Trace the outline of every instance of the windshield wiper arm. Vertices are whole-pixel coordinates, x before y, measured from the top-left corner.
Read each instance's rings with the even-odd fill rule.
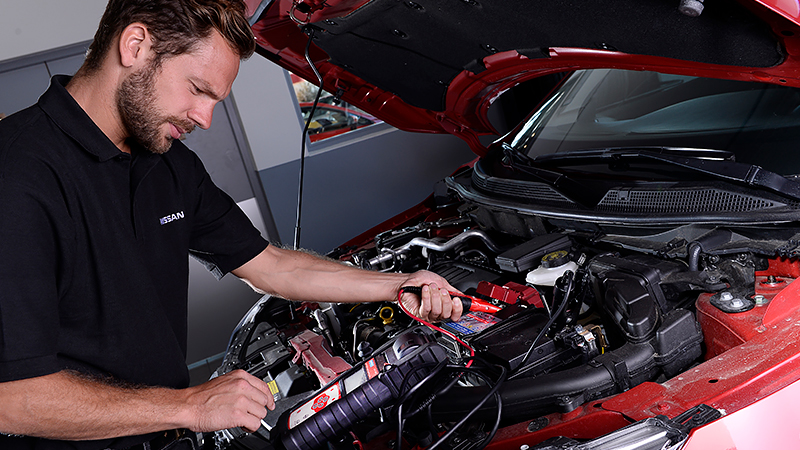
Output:
[[[580,183],[561,172],[536,167],[534,162],[531,158],[505,143],[501,143],[504,156],[503,161],[518,170],[534,177],[554,187],[567,197],[572,200],[584,206],[591,207],[595,206],[602,198],[602,193],[598,193],[596,189],[592,189]]]
[[[800,184],[756,165],[750,165],[727,160],[697,158],[677,156],[673,154],[657,153],[649,151],[633,151],[621,155],[628,156],[636,156],[664,162],[723,179],[730,180],[765,189],[788,196],[796,200],[800,200]]]
[[[532,160],[533,164],[549,164],[563,162],[575,162],[588,159],[606,160],[604,159],[620,160],[626,158],[643,158],[659,161],[709,175],[716,178],[733,181],[768,190],[790,197],[796,200],[800,200],[800,183],[794,181],[756,165],[734,162],[734,153],[722,150],[663,147],[638,147],[629,148],[619,147],[542,155]]]
[[[588,158],[615,158],[623,156],[635,156],[645,151],[652,154],[662,154],[682,156],[693,158],[719,159],[734,160],[735,154],[729,151],[723,150],[700,148],[670,147],[646,147],[613,147],[593,149],[585,149],[574,151],[544,154],[531,159],[534,163],[542,163],[561,162],[575,160],[584,160]]]

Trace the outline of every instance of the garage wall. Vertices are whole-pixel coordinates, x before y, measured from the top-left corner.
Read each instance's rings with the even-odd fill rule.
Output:
[[[106,5],[107,0],[42,0],[28,1],[0,0],[0,61],[89,40],[92,38]]]
[[[306,161],[304,200],[301,227],[301,247],[325,253],[370,228],[417,204],[432,192],[434,183],[452,173],[459,164],[475,157],[460,139],[450,136],[407,134],[396,130],[391,133],[377,136],[331,151],[309,156]],[[270,203],[278,230],[286,243],[293,242],[299,167],[299,160],[260,170],[263,185],[270,194]]]

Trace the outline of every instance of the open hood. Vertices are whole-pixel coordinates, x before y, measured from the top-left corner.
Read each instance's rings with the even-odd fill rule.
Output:
[[[785,0],[697,0],[598,0],[587,2],[560,0],[246,0],[260,54],[296,74],[318,85],[317,78],[304,53],[310,36],[309,58],[323,77],[324,89],[402,130],[454,134],[467,141],[475,153],[484,154],[479,135],[497,134],[487,117],[490,104],[505,91],[525,81],[545,74],[589,68],[614,68],[763,82],[800,87],[800,2]]]

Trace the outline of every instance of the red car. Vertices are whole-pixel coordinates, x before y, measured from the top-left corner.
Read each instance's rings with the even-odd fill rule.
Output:
[[[316,106],[313,117],[309,125],[309,138],[311,142],[314,142],[367,126],[380,122],[379,120],[357,109],[351,107],[321,103]],[[301,113],[304,121],[307,121],[313,107],[313,102],[300,102]]]
[[[800,400],[800,227],[800,157],[796,154],[800,125],[800,4],[786,1],[613,0],[588,2],[500,0],[251,0],[249,5],[260,54],[310,81],[318,69],[329,92],[400,129],[454,134],[464,139],[479,157],[440,183],[430,197],[416,207],[342,245],[329,255],[370,270],[406,272],[424,268],[440,273],[465,295],[465,304],[484,305],[457,322],[418,325],[391,302],[353,306],[296,304],[265,296],[239,324],[218,374],[242,367],[271,385],[278,405],[255,434],[230,429],[205,437],[206,446],[241,449],[571,449],[752,449],[800,447],[795,406]],[[487,147],[478,136],[498,133],[488,111],[504,94],[527,102],[531,113]],[[520,89],[546,78],[552,87],[544,96],[523,96]]]

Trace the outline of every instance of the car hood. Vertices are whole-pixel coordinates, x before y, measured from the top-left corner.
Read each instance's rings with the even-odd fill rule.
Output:
[[[699,15],[681,9],[679,0],[597,0],[592,2],[515,0],[246,0],[260,55],[318,85],[310,59],[323,78],[324,89],[402,130],[454,134],[467,141],[479,156],[486,150],[477,137],[497,133],[488,119],[489,107],[503,92],[527,80],[546,74],[590,68],[619,68],[800,86],[800,2],[794,0],[688,1],[703,10]]]

